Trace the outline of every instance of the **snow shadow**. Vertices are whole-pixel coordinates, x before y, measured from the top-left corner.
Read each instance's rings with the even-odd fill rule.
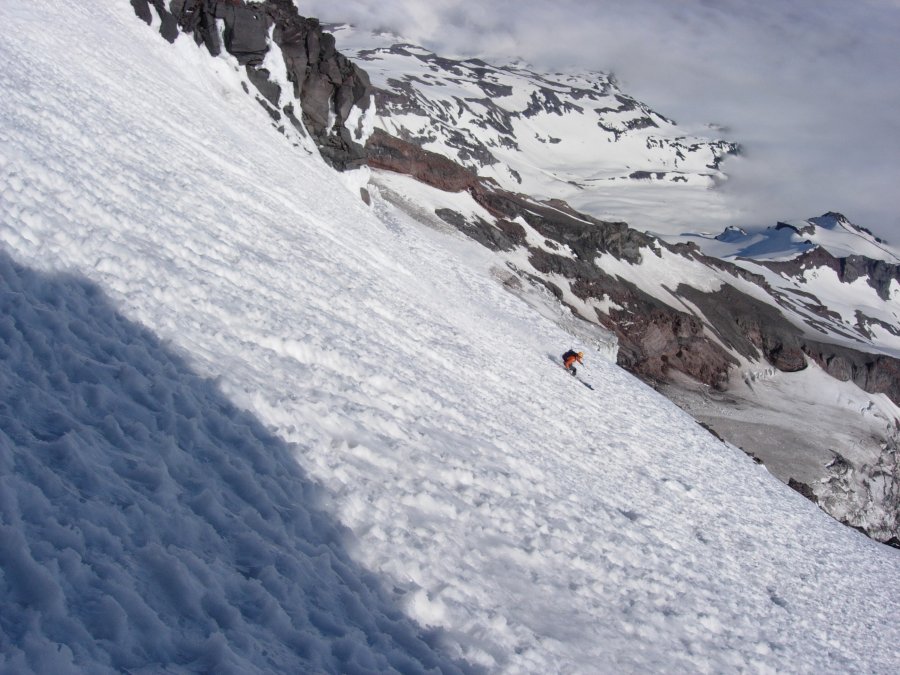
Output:
[[[351,561],[345,547],[348,531],[317,506],[322,494],[293,459],[290,445],[269,433],[254,416],[233,406],[210,380],[197,375],[153,334],[119,314],[97,286],[77,276],[42,274],[19,264],[0,251],[0,654],[0,672],[180,672],[248,673],[265,672],[469,672],[472,668],[441,653],[441,633],[423,630],[393,604],[378,578]]]

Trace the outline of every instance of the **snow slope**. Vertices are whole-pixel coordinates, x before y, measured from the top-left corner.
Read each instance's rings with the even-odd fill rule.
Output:
[[[358,199],[354,177],[340,177],[278,135],[227,59],[211,60],[186,39],[170,46],[135,18],[127,1],[0,4],[7,37],[0,45],[0,302],[0,561],[0,670],[12,672],[413,672],[487,669],[493,672],[893,672],[900,663],[900,554],[834,522],[734,448],[717,442],[674,406],[588,348],[585,371],[596,390],[583,388],[552,362],[573,340],[495,282],[491,253],[460,237],[424,228],[377,199],[371,211]]]

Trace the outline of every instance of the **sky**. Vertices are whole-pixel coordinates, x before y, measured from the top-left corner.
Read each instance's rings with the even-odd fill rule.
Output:
[[[740,142],[745,155],[724,165],[730,179],[723,188],[748,225],[770,225],[779,220],[804,219],[833,209],[895,244],[900,242],[900,69],[900,0],[808,0],[744,2],[740,0],[605,0],[599,3],[576,0],[499,0],[483,4],[450,0],[349,0],[341,3],[339,16],[329,0],[298,2],[302,13],[330,21],[350,21],[361,27],[391,29],[448,57],[522,57],[540,69],[583,68],[615,72],[623,89],[691,131],[702,131],[712,123],[730,140]]]

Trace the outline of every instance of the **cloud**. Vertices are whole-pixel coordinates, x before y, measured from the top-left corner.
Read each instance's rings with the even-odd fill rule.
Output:
[[[496,0],[490,4],[452,0],[349,0],[338,7],[324,0],[300,3],[301,12],[331,21],[350,21],[365,27],[391,29],[446,56],[497,58],[521,57],[542,68],[578,67],[615,72],[625,90],[688,128],[700,131],[707,122],[727,127],[729,139],[742,143],[747,157],[724,165],[731,178],[723,189],[743,215],[742,225],[766,225],[778,220],[805,218],[833,209],[900,245],[900,36],[900,0],[760,0],[754,4],[739,0],[606,0],[598,3],[581,0]]]

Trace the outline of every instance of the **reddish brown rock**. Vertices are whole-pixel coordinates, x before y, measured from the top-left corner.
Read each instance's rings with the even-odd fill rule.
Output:
[[[456,192],[472,188],[476,185],[478,179],[475,174],[442,155],[425,150],[414,144],[390,135],[377,128],[367,142],[365,149],[369,167],[388,170],[409,175],[424,183],[445,191]]]

